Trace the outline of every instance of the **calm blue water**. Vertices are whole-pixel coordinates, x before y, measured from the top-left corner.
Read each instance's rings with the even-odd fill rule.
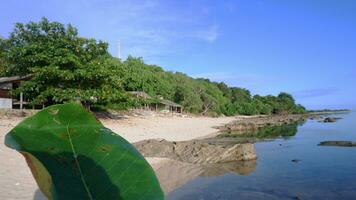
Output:
[[[356,141],[356,112],[346,114],[332,115],[344,118],[335,123],[321,123],[313,120],[309,120],[299,127],[296,135],[288,139],[279,139],[269,142],[259,142],[255,146],[258,158],[255,170],[247,175],[240,175],[236,173],[229,173],[219,176],[212,176],[208,177],[200,176],[176,189],[167,195],[167,199],[171,200],[176,199],[192,199],[196,200],[225,199],[339,199],[356,199],[356,147],[328,147],[316,146],[319,142],[327,140],[349,140]],[[298,159],[300,162],[290,162],[294,159]]]

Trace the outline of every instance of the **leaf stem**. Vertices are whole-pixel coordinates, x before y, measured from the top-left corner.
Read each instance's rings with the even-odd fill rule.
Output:
[[[69,140],[70,145],[73,152],[73,155],[80,174],[81,179],[88,194],[90,200],[93,200],[92,196],[88,187],[84,178],[79,162],[77,158],[77,154],[76,152],[73,144],[72,141],[69,130],[69,123],[66,128],[67,128],[67,132]]]

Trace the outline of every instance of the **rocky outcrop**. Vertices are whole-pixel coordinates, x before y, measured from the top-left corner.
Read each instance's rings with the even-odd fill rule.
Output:
[[[322,120],[320,121],[323,122],[328,123],[335,122],[340,119],[342,118],[331,117],[327,117]]]
[[[235,161],[242,161],[255,160],[257,157],[254,149],[254,145],[249,143],[243,144],[230,144],[232,143],[224,144],[214,144],[202,140],[198,140],[178,142],[172,142],[164,140],[156,140],[152,139],[150,140],[145,140],[140,142],[134,143],[135,147],[146,157],[159,157],[168,158],[183,162],[192,163],[196,164],[197,163],[201,164],[204,163],[221,163]]]
[[[350,141],[322,141],[324,142],[320,142],[319,145],[320,146],[333,146],[348,147],[356,147],[356,142]]]
[[[294,115],[275,115],[265,116],[251,117],[234,121],[235,122],[233,122],[217,128],[221,131],[235,131],[240,132],[251,131],[255,131],[262,127],[269,126],[277,126],[285,124],[287,124],[299,121],[303,121],[307,119],[312,116],[305,114],[296,114]]]

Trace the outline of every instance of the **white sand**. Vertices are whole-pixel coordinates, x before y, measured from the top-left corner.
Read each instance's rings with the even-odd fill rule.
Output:
[[[118,120],[104,120],[102,121],[104,125],[120,135],[130,142],[134,142],[146,139],[158,138],[162,138],[167,140],[176,141],[188,140],[202,137],[213,134],[218,131],[212,127],[224,124],[238,118],[228,117],[219,118],[199,117],[160,117],[149,116],[144,118],[134,117],[129,117],[128,119]],[[26,200],[36,200],[45,199],[39,191],[35,181],[22,155],[15,151],[4,146],[4,141],[6,133],[22,120],[21,118],[14,118],[10,119],[6,118],[0,118],[0,192],[0,200],[7,200],[17,199]],[[158,158],[147,158],[147,159],[153,167],[156,170],[160,168],[166,159]]]
[[[120,135],[124,138],[130,142],[136,142],[142,140],[148,139],[159,138],[165,139],[171,141],[178,141],[189,140],[202,137],[216,133],[218,130],[212,127],[226,124],[237,118],[233,117],[223,117],[219,118],[201,117],[158,117],[150,116],[144,118],[132,117],[122,120],[104,120],[102,121],[104,125]]]

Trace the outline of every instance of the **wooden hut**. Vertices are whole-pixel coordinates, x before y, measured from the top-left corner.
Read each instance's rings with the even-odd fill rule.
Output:
[[[184,108],[180,105],[172,101],[164,99],[162,97],[157,100],[155,100],[151,101],[156,103],[151,103],[148,105],[144,105],[144,108],[156,111],[168,111],[174,113],[174,112],[178,113],[182,113],[183,109]],[[128,93],[132,95],[136,98],[140,98],[146,100],[152,99],[153,98],[146,93],[142,91],[129,91]]]
[[[172,101],[164,99],[160,99],[158,103],[156,103],[156,110],[167,110],[173,113],[175,112],[178,113],[182,113],[183,111],[183,107],[180,105]]]
[[[24,94],[22,93],[17,97],[13,97],[10,93],[11,90],[19,87],[22,81],[26,80],[30,77],[28,76],[12,76],[10,77],[0,77],[0,108],[18,108],[22,109],[25,104],[28,104],[26,103]]]

